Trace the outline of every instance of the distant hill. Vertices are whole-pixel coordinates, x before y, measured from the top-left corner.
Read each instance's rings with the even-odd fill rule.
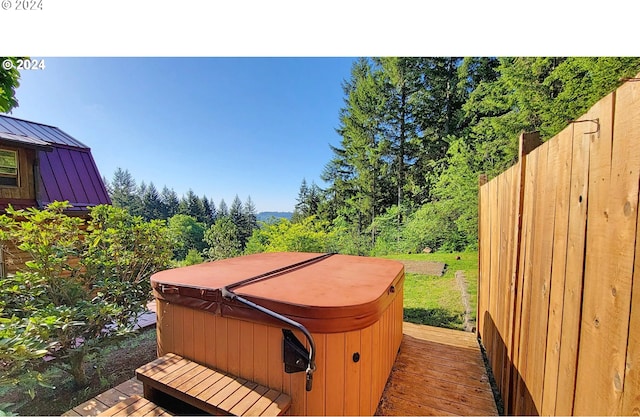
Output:
[[[257,220],[260,221],[265,221],[271,218],[271,217],[280,218],[285,218],[289,220],[290,220],[293,214],[292,212],[261,212],[257,214]]]

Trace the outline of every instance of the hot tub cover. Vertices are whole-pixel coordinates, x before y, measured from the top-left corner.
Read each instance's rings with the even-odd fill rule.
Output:
[[[306,265],[271,276],[267,279],[234,288],[236,294],[264,307],[297,321],[313,332],[333,333],[361,329],[377,321],[403,284],[404,268],[401,263],[391,260],[335,254]],[[222,288],[261,274],[315,258],[323,254],[316,253],[283,252],[256,254],[163,271],[155,274],[150,278],[155,297],[159,299],[225,316],[260,322],[279,323],[264,314],[239,303],[222,298]]]

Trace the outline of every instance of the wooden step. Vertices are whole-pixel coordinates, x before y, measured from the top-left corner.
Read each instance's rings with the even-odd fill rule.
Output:
[[[145,397],[153,397],[153,390],[157,390],[213,415],[227,415],[276,416],[284,414],[291,405],[291,396],[230,374],[209,368],[172,353],[169,353],[135,370],[137,377],[144,385]]]
[[[98,415],[102,417],[127,416],[171,416],[174,414],[171,414],[161,407],[146,399],[138,395],[134,395],[116,404]]]

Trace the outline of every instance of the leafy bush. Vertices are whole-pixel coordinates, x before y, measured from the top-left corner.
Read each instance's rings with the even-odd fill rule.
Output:
[[[277,222],[268,224],[264,223],[260,229],[254,231],[247,244],[245,253],[291,251],[296,252],[325,252],[332,251],[332,244],[334,240],[334,236],[332,232],[327,231],[328,227],[328,223],[319,220],[314,216],[310,216],[296,223],[294,223],[286,219],[281,219]]]
[[[190,250],[194,249],[201,253],[205,248],[204,236],[206,229],[205,224],[198,222],[196,218],[183,214],[176,214],[168,220],[168,228],[175,242],[173,252],[175,260],[181,261],[185,259]]]
[[[200,252],[195,249],[189,249],[184,260],[180,261],[177,262],[177,266],[181,267],[183,266],[187,266],[199,264],[204,262],[205,260],[203,256]]]
[[[113,338],[122,337],[132,332],[135,319],[144,310],[150,297],[149,278],[151,274],[168,266],[171,256],[172,242],[163,221],[144,222],[141,218],[129,215],[125,210],[108,206],[99,206],[91,209],[88,224],[83,218],[67,216],[62,212],[71,206],[65,202],[54,202],[42,211],[34,208],[23,210],[7,209],[7,214],[0,216],[0,239],[12,241],[20,250],[27,252],[32,259],[26,263],[26,268],[9,277],[0,278],[0,325],[0,351],[11,366],[23,364],[48,352],[63,360],[62,367],[72,374],[78,386],[86,386],[85,361]]]
[[[219,218],[205,233],[204,238],[209,247],[206,252],[209,259],[214,260],[229,258],[240,255],[241,251],[241,245],[239,235],[239,230],[230,217],[226,216]]]

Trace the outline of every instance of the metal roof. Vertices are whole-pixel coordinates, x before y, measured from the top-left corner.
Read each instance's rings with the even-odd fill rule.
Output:
[[[56,127],[14,118],[4,115],[0,115],[0,139],[12,142],[17,146],[36,147],[39,161],[39,175],[37,179],[37,192],[36,199],[39,206],[43,207],[54,201],[68,201],[77,209],[83,210],[87,207],[102,204],[111,204],[107,191],[89,148],[85,145]]]
[[[88,149],[86,145],[72,137],[56,127],[15,118],[5,115],[0,115],[0,132],[4,132],[16,135],[38,139],[52,145],[62,145],[79,148]]]
[[[111,204],[109,197],[98,170],[91,154],[88,150],[76,150],[58,147],[54,147],[52,152],[39,151],[38,155],[40,162],[40,174],[37,199],[40,206],[45,206],[54,201],[69,201],[75,208],[84,208],[101,204]]]
[[[50,149],[51,147],[48,143],[39,139],[27,136],[17,135],[12,133],[4,132],[0,132],[0,139],[10,142],[14,143],[19,146],[27,146],[31,147],[36,148]]]

